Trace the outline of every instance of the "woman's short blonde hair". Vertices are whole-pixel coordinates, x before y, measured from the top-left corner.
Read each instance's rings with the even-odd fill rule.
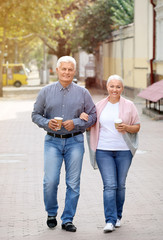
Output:
[[[108,84],[111,80],[117,80],[121,81],[122,85],[124,85],[123,79],[118,75],[112,75],[108,78],[107,82],[107,86]]]

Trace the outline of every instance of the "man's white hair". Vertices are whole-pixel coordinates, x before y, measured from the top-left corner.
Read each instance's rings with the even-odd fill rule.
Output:
[[[123,79],[118,75],[112,75],[108,78],[107,83],[107,84],[112,80],[117,80],[121,81],[122,85],[124,85]]]
[[[69,56],[63,56],[59,58],[57,62],[57,67],[58,69],[62,61],[63,62],[69,62],[73,63],[75,71],[76,69],[76,61],[73,57]]]

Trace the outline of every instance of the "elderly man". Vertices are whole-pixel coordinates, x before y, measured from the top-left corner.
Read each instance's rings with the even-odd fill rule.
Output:
[[[76,228],[73,223],[73,219],[75,214],[80,193],[80,179],[84,150],[84,140],[83,133],[85,129],[93,125],[96,121],[96,109],[88,90],[72,82],[75,74],[76,67],[76,63],[75,59],[69,56],[63,56],[58,61],[56,71],[57,72],[59,81],[44,87],[40,92],[34,105],[34,109],[32,113],[32,121],[45,130],[47,133],[45,137],[44,148],[44,198],[45,208],[48,214],[47,221],[48,228],[53,228],[57,225],[57,221],[56,217],[58,208],[57,193],[59,183],[61,167],[63,162],[65,163],[66,179],[66,191],[65,206],[61,217],[62,223],[62,229],[72,232],[76,232]],[[88,122],[80,119],[80,114],[85,111],[89,116]],[[58,130],[58,124],[54,117],[59,117],[63,118],[62,126],[60,130]]]

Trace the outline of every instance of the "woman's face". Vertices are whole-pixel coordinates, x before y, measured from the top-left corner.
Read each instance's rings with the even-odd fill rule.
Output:
[[[119,100],[121,94],[123,90],[123,85],[121,81],[119,80],[114,79],[110,81],[107,85],[107,90],[111,99]]]

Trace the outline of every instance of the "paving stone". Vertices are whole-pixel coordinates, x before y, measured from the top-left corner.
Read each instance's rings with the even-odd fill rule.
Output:
[[[102,181],[98,170],[93,170],[89,162],[89,156],[87,144],[85,140],[85,153],[81,181],[81,194],[76,215],[74,219],[74,223],[77,227],[77,233],[69,233],[61,230],[61,222],[60,218],[63,209],[65,196],[64,168],[62,168],[58,196],[59,205],[58,220],[58,226],[53,230],[48,229],[46,225],[46,213],[44,209],[42,185],[43,175],[43,148],[45,132],[41,129],[31,122],[31,113],[36,95],[28,93],[14,97],[6,97],[0,100],[0,131],[1,135],[0,140],[0,189],[1,193],[0,202],[0,239],[4,240],[8,240],[12,239],[19,240],[25,239],[30,240],[42,240],[46,239],[69,240],[110,239],[133,240],[162,240],[163,232],[162,224],[163,220],[163,120],[155,121],[141,113],[145,103],[138,99],[134,100],[140,114],[141,120],[141,128],[139,136],[139,148],[133,160],[127,179],[126,199],[122,223],[122,227],[111,233],[103,234],[103,228],[105,225],[103,209],[102,188]],[[95,102],[107,96],[94,90],[90,90]]]

